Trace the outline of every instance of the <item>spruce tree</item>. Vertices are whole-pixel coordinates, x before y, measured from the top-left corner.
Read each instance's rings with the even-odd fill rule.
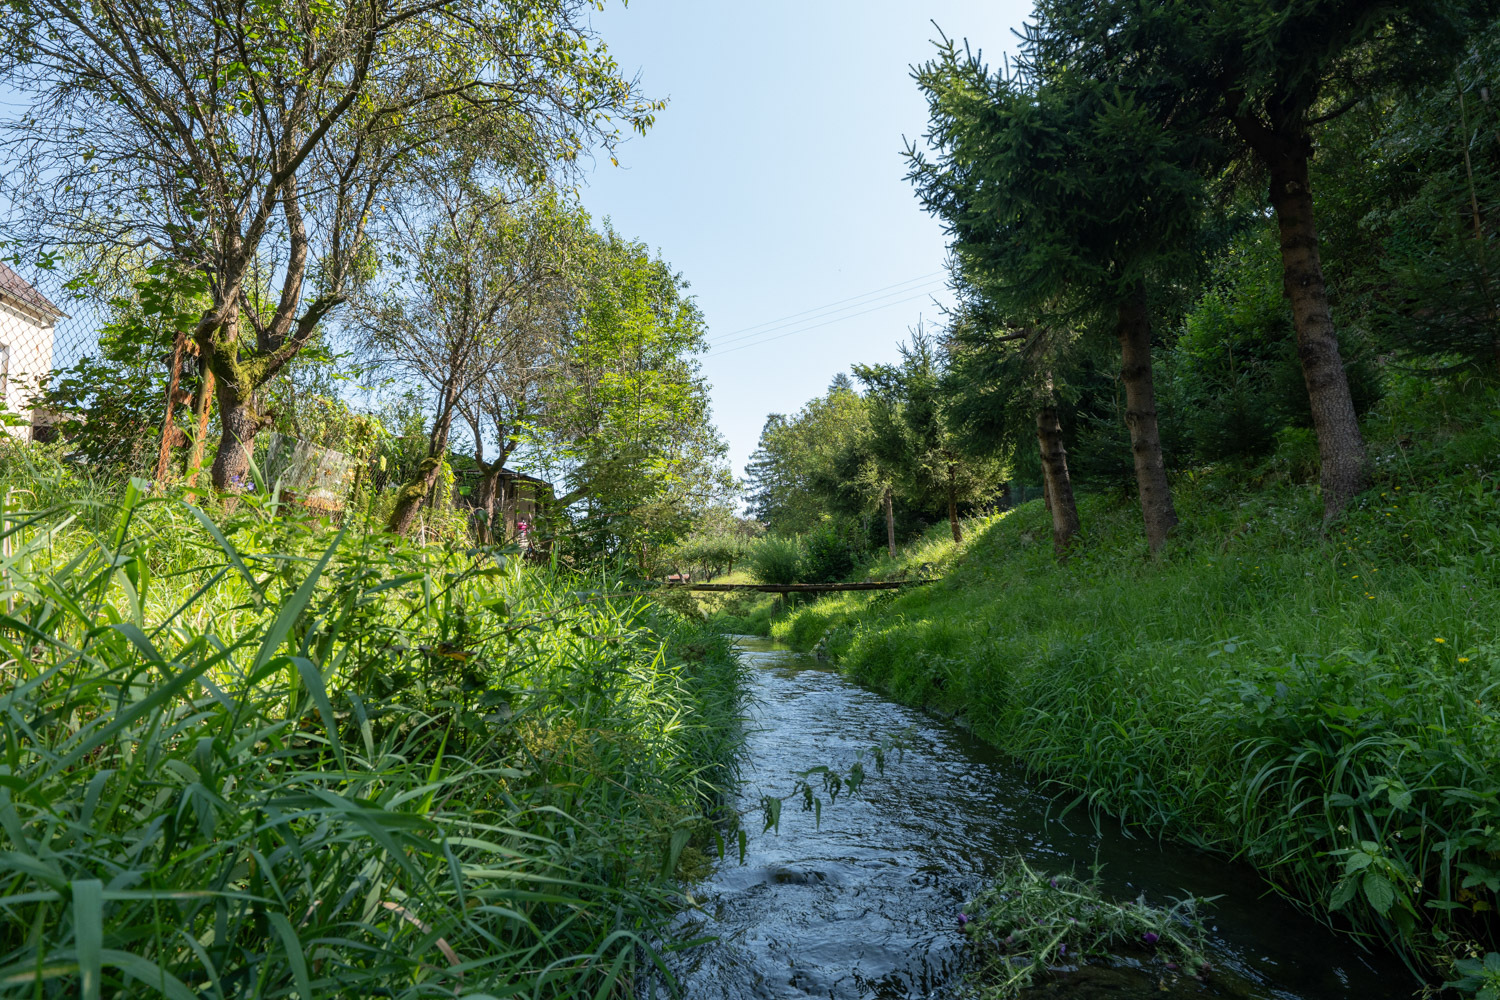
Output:
[[[912,147],[910,175],[927,207],[946,222],[962,275],[1002,312],[1028,323],[1110,333],[1120,344],[1128,426],[1146,535],[1152,551],[1159,550],[1177,519],[1166,476],[1159,429],[1151,359],[1152,305],[1187,266],[1201,214],[1203,163],[1213,157],[1213,145],[1178,123],[1179,105],[1134,92],[1116,80],[1082,74],[1065,61],[1040,59],[1032,46],[1014,73],[992,74],[979,56],[948,42],[940,46],[938,57],[915,72],[932,110],[928,142],[938,151],[935,159]]]
[[[1114,79],[1157,102],[1176,105],[1182,125],[1220,142],[1241,162],[1229,178],[1260,178],[1279,228],[1285,296],[1289,301],[1320,454],[1325,520],[1335,518],[1368,483],[1366,453],[1333,320],[1319,249],[1310,168],[1318,128],[1371,96],[1444,74],[1461,53],[1470,28],[1496,16],[1497,0],[1375,0],[1307,0],[1294,4],[1257,0],[1233,0],[1210,4],[1149,4],[1134,0],[1042,0],[1027,38],[1033,59],[1044,65],[1064,64],[1098,79]]]

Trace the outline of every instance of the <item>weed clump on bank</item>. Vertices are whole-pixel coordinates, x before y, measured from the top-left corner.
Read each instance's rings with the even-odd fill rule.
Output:
[[[1185,899],[1166,907],[1150,905],[1144,897],[1122,903],[1104,898],[1098,876],[1083,880],[1071,874],[1041,874],[1018,858],[959,917],[969,942],[971,968],[967,975],[978,1000],[1012,1000],[1050,971],[1074,970],[1088,963],[1111,963],[1127,955],[1137,972],[1163,981],[1183,977],[1207,978],[1213,969],[1203,950],[1206,932],[1198,913],[1205,900]]]
[[[525,567],[502,551],[414,545],[382,533],[341,530],[245,499],[217,520],[179,499],[149,500],[134,489],[81,508],[64,504],[8,512],[0,666],[0,984],[25,996],[418,996],[486,993],[554,997],[623,995],[652,959],[649,943],[677,902],[675,878],[684,858],[707,847],[738,744],[741,670],[722,637],[645,603],[610,597],[556,569]],[[35,470],[0,467],[8,486]]]

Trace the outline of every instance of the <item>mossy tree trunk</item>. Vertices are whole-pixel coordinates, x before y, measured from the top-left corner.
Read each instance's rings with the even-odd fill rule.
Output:
[[[217,392],[222,430],[219,446],[211,471],[212,482],[216,488],[240,493],[250,486],[250,465],[255,437],[270,421],[256,409],[254,392],[242,397],[238,387],[224,380],[219,380]]]
[[[415,474],[398,492],[396,502],[387,523],[387,530],[398,535],[408,534],[419,511],[430,495],[440,476],[447,447],[454,410],[455,394],[450,386],[444,397],[429,437],[428,454],[419,465]]]

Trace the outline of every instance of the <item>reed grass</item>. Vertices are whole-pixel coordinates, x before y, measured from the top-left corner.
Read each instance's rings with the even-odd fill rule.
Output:
[[[732,776],[741,701],[740,668],[723,639],[697,624],[609,592],[609,582],[521,564],[501,551],[411,545],[377,532],[336,528],[245,498],[231,511],[102,486],[13,450],[0,459],[8,504],[0,644],[0,997],[621,997],[660,959],[651,946],[678,901],[675,876],[685,852],[711,843],[720,796]]]

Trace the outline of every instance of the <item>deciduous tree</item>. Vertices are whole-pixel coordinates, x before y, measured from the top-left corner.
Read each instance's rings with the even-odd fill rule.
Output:
[[[401,178],[436,152],[462,144],[480,164],[539,179],[599,143],[609,150],[625,129],[645,130],[660,104],[643,99],[592,35],[585,0],[349,0],[238,3],[227,0],[5,0],[0,5],[0,81],[29,102],[23,114],[5,124],[3,191],[19,212],[12,231],[32,248],[82,247],[100,269],[144,249],[207,278],[211,300],[192,333],[217,383],[222,435],[212,474],[216,487],[235,488],[244,478],[254,437],[268,419],[256,395],[345,300],[372,260],[367,228]]]
[[[503,191],[476,186],[467,162],[461,161],[415,190],[378,228],[384,250],[381,282],[361,297],[355,312],[360,353],[371,368],[395,373],[427,393],[431,420],[426,454],[410,481],[401,488],[387,526],[391,531],[404,534],[436,484],[449,447],[454,420],[468,414],[481,460],[486,432],[497,432],[500,465],[515,446],[516,426],[485,421],[485,413],[510,414],[516,405],[525,406],[528,357],[538,330],[557,330],[546,322],[571,302],[575,264],[587,231],[587,217],[546,195],[513,203]],[[485,469],[485,482],[493,486],[498,466]]]

